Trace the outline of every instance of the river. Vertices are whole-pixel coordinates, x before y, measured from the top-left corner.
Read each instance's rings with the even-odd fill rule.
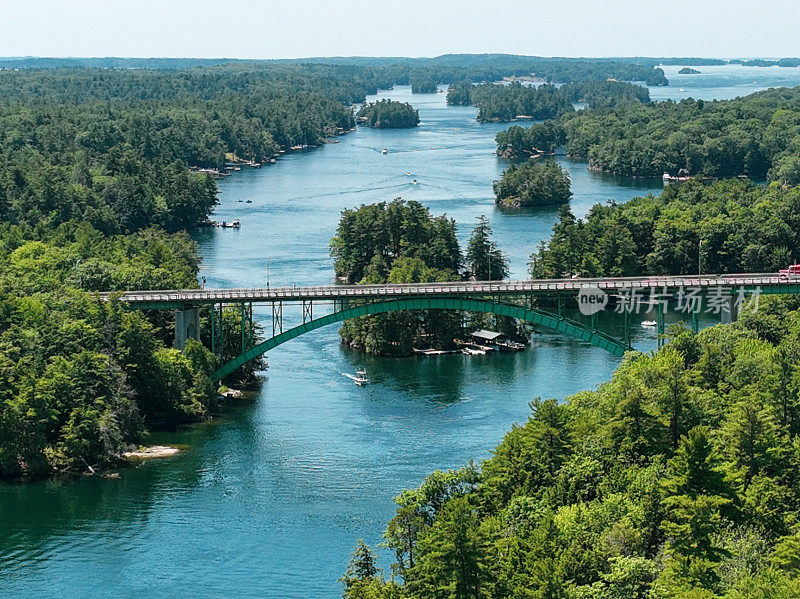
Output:
[[[123,471],[118,479],[87,477],[0,486],[0,597],[21,597],[330,597],[341,596],[337,582],[359,537],[376,546],[393,511],[392,497],[403,488],[418,485],[429,472],[485,459],[513,423],[526,421],[529,401],[538,396],[562,398],[608,380],[618,361],[602,350],[561,337],[544,335],[528,351],[497,356],[377,359],[341,347],[335,325],[301,337],[269,353],[270,366],[257,397],[230,408],[213,421],[172,433],[153,434],[151,441],[186,445],[185,453]],[[509,125],[475,123],[475,108],[445,106],[443,94],[415,95],[401,86],[376,96],[409,101],[420,110],[421,124],[414,130],[358,130],[323,148],[283,156],[276,164],[238,173],[222,183],[216,219],[242,219],[241,230],[203,230],[196,234],[204,259],[202,273],[209,287],[264,286],[269,263],[270,284],[321,284],[333,280],[328,245],[342,209],[397,197],[419,200],[435,213],[455,217],[463,243],[479,214],[488,216],[499,244],[509,257],[513,278],[525,277],[529,254],[549,233],[557,213],[550,208],[508,213],[495,208],[490,187],[507,163],[494,156],[493,134]],[[800,69],[725,67],[698,67],[702,75],[675,75],[679,67],[666,67],[671,87],[650,89],[653,98],[730,98],[775,85],[800,84]],[[570,172],[573,184],[572,210],[582,217],[594,203],[660,192],[661,181],[630,181],[590,172],[583,163],[557,158]],[[372,383],[360,389],[340,373],[366,367]],[[642,350],[654,347],[653,335],[639,329],[634,342]],[[256,315],[268,326],[269,314],[260,310]],[[382,551],[382,565],[388,568],[390,555]]]

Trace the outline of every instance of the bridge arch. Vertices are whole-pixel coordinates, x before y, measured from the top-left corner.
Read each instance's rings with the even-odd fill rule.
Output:
[[[488,313],[515,318],[522,321],[538,325],[590,343],[620,357],[630,348],[622,341],[572,320],[543,311],[489,300],[444,297],[434,298],[400,299],[368,303],[339,310],[327,315],[314,319],[283,332],[254,346],[220,367],[212,375],[212,379],[216,381],[222,380],[241,366],[282,344],[306,333],[328,325],[363,316],[410,310],[451,310]]]

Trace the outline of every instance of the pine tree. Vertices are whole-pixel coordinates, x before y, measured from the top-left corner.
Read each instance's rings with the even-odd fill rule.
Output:
[[[491,238],[492,230],[485,216],[480,216],[477,224],[473,230],[468,243],[466,258],[468,271],[466,275],[477,280],[501,280],[507,277],[509,273],[507,259]]]

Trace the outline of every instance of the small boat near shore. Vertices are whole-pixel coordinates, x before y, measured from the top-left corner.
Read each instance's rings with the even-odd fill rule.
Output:
[[[646,320],[641,322],[641,326],[647,328],[653,328],[657,327],[658,323],[656,321],[650,320]]]
[[[435,355],[441,355],[457,353],[460,351],[458,350],[450,350],[432,349],[434,348],[427,349],[423,349],[413,348],[414,353],[422,355],[430,356]]]
[[[462,348],[461,352],[466,355],[486,355],[487,351],[483,349],[479,348],[475,348],[467,346]]]

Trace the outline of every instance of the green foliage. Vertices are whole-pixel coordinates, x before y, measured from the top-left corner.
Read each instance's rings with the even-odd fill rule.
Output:
[[[679,327],[670,331],[671,343],[655,354],[629,354],[610,382],[593,391],[583,392],[560,404],[555,400],[534,400],[530,420],[508,432],[489,460],[461,475],[435,473],[418,489],[404,491],[397,499],[397,513],[386,531],[386,545],[395,550],[393,570],[404,582],[399,591],[406,597],[531,597],[611,599],[623,598],[786,598],[798,596],[799,544],[796,528],[800,514],[800,434],[782,417],[781,363],[789,356],[777,347],[800,332],[800,311],[784,312],[785,332],[773,342],[758,338],[760,310],[748,322],[716,326],[697,335]],[[791,368],[800,367],[800,357],[792,353]]]
[[[485,83],[477,86],[467,81],[451,85],[448,91],[447,102],[454,105],[473,105],[479,108],[477,120],[481,122],[497,121],[512,121],[522,118],[530,118],[538,120],[551,119],[574,111],[573,104],[577,102],[586,103],[593,108],[607,108],[628,102],[649,102],[649,93],[646,87],[613,81],[588,81],[569,83],[559,88],[548,84],[535,86],[514,82],[510,84],[500,84]]]
[[[345,575],[338,581],[344,585],[343,599],[401,599],[401,589],[392,581],[386,582],[382,576],[381,569],[377,567],[375,554],[363,540],[359,540],[356,549],[353,553]]]
[[[536,156],[554,153],[556,149],[566,143],[566,131],[562,124],[555,120],[548,120],[541,123],[535,123],[528,127],[513,126],[504,131],[498,132],[495,139],[498,147],[497,153],[502,156],[508,158],[527,156]]]
[[[491,237],[491,229],[486,219],[481,217],[469,240],[463,274],[461,252],[456,235],[455,221],[444,216],[433,217],[427,208],[414,201],[406,202],[399,198],[391,202],[362,206],[357,209],[343,211],[336,234],[330,245],[337,277],[350,283],[371,284],[396,284],[461,280],[462,276],[479,280],[499,280],[508,276],[508,261]],[[493,327],[517,339],[526,340],[518,322],[508,318],[428,310],[418,310],[363,317],[346,321],[339,332],[345,342],[371,353],[396,356],[409,355],[418,347],[453,349],[456,339],[464,339],[467,332],[478,328]]]
[[[517,83],[507,85],[485,84],[474,86],[470,85],[469,92],[470,99],[469,103],[479,108],[477,118],[478,122],[501,121],[511,121],[521,117],[531,118],[539,120],[555,117],[573,110],[571,101],[553,85],[528,86]],[[453,100],[465,91],[461,90],[454,90]]]
[[[391,202],[366,205],[354,210],[344,210],[336,234],[331,243],[331,251],[337,276],[351,283],[375,284],[388,282],[393,284],[458,280],[461,263],[461,254],[457,239],[454,221],[443,216],[434,218],[427,208],[414,201],[406,202],[399,198]],[[454,338],[461,329],[461,317],[457,314],[439,312],[432,316],[428,310],[363,317],[345,322],[340,331],[343,340],[370,353],[389,355],[409,355],[415,346],[452,347]]]
[[[436,79],[431,76],[420,76],[416,77],[410,78],[411,89],[412,93],[423,93],[425,94],[436,93],[438,88]]]
[[[101,466],[119,454],[127,444],[140,442],[146,424],[174,424],[202,419],[217,397],[208,377],[215,363],[205,348],[192,341],[182,354],[165,347],[170,341],[169,331],[162,331],[169,317],[124,311],[114,303],[99,304],[89,289],[118,290],[133,288],[179,288],[196,286],[197,249],[187,236],[149,229],[131,235],[106,237],[86,224],[70,222],[53,229],[6,225],[0,227],[0,402],[0,475],[37,475],[59,470],[80,470]]]
[[[610,108],[632,102],[645,104],[650,101],[649,90],[645,87],[625,82],[611,81],[584,81],[565,84],[559,88],[560,92],[568,97],[571,102],[588,104],[588,107],[593,109]]]
[[[474,228],[468,242],[466,256],[466,275],[475,280],[488,281],[502,280],[508,276],[508,261],[502,252],[491,238],[492,230],[486,217],[482,215],[478,218],[478,222]]]
[[[570,179],[566,170],[554,161],[547,160],[540,162],[530,161],[520,166],[512,165],[503,172],[500,180],[494,182],[493,186],[495,201],[498,205],[517,208],[547,205],[562,204],[568,202],[572,194],[570,187]]]
[[[349,283],[364,282],[384,282],[398,258],[420,258],[429,269],[456,272],[460,269],[461,257],[453,220],[445,217],[433,217],[427,208],[415,201],[405,201],[399,198],[389,203],[383,202],[343,211],[336,233],[330,244],[336,275]]]
[[[419,113],[410,104],[386,99],[366,104],[360,109],[356,115],[358,119],[375,128],[410,128],[419,125]]]
[[[566,113],[558,119],[558,125],[564,129],[565,145],[569,155],[589,160],[590,168],[619,175],[635,177],[660,177],[665,172],[674,175],[683,168],[693,175],[713,177],[735,177],[741,175],[793,185],[800,181],[800,173],[797,155],[800,144],[800,89],[779,88],[732,100],[707,102],[689,99],[678,102],[669,101],[644,104],[634,101],[626,101],[609,108],[602,108],[604,101],[598,101],[598,108]],[[513,150],[509,151],[508,135],[498,134],[498,152],[505,155],[530,153],[531,143],[520,143],[528,136],[516,133]]]
[[[699,260],[702,272],[775,272],[789,264],[800,261],[800,188],[787,189],[776,185],[765,187],[739,181],[721,181],[708,186],[691,180],[683,185],[667,187],[658,197],[649,196],[634,199],[624,204],[594,205],[585,220],[577,220],[565,207],[560,213],[550,241],[542,245],[532,257],[531,272],[534,277],[558,277],[579,274],[583,276],[631,276],[651,274],[691,274],[697,272]],[[777,319],[774,327],[783,328]],[[764,319],[763,326],[772,326]]]

